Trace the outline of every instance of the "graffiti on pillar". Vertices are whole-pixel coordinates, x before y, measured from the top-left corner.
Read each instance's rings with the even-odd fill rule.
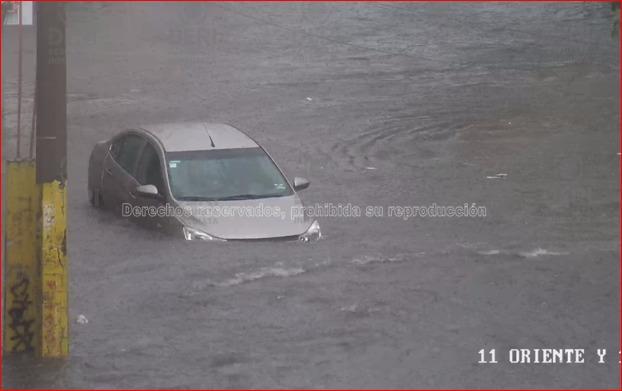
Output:
[[[10,287],[10,304],[8,309],[9,321],[8,326],[12,332],[10,347],[12,352],[33,351],[34,349],[33,343],[34,335],[33,327],[35,320],[27,318],[28,310],[33,303],[29,293],[30,281],[26,275],[20,272],[15,281]]]

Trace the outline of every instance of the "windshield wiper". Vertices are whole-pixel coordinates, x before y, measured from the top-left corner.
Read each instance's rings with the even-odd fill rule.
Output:
[[[199,196],[181,196],[176,198],[179,200],[184,201],[215,201],[219,199],[217,198],[209,197]]]
[[[285,195],[280,193],[276,193],[274,194],[241,194],[218,198],[217,200],[221,201],[236,200],[257,199],[266,198],[277,197],[281,197]]]

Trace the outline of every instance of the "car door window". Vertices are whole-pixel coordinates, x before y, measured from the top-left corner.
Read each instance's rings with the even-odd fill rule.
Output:
[[[121,138],[119,139],[118,139],[112,143],[110,149],[110,153],[113,158],[118,161],[119,155],[125,138]]]
[[[142,185],[150,184],[156,186],[160,194],[163,194],[164,190],[164,184],[160,159],[155,148],[151,144],[147,143],[144,149],[138,165],[136,180]]]
[[[130,175],[134,175],[134,169],[137,158],[141,148],[145,142],[140,136],[134,135],[129,135],[120,139],[114,143],[111,148],[111,154],[120,166],[127,171]]]

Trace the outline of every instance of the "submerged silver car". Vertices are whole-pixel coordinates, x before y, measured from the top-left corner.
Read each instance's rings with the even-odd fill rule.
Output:
[[[286,239],[308,241],[318,239],[322,236],[318,222],[307,218],[302,203],[296,192],[309,186],[308,180],[296,176],[291,184],[265,150],[246,134],[229,125],[197,122],[164,124],[126,130],[109,139],[96,144],[89,159],[88,192],[92,206],[112,209],[143,224],[157,228],[190,240],[239,240]]]

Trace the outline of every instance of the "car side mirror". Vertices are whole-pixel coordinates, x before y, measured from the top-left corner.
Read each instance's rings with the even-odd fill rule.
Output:
[[[303,190],[309,187],[310,183],[310,181],[305,178],[301,177],[296,177],[295,176],[293,186],[294,184],[294,190],[297,191]]]
[[[161,198],[161,197],[156,186],[154,185],[149,184],[145,185],[137,186],[136,190],[136,194],[139,196],[146,198],[158,199]]]

